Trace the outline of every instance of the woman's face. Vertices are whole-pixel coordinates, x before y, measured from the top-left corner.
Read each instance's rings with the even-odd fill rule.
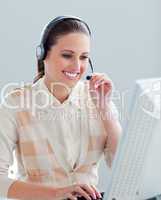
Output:
[[[52,46],[51,50],[48,52],[45,61],[45,78],[49,83],[52,82],[59,82],[64,84],[68,86],[69,87],[73,87],[81,78],[87,69],[89,56],[90,46],[90,37],[83,33],[69,33],[68,35],[62,36],[58,39],[56,44]]]

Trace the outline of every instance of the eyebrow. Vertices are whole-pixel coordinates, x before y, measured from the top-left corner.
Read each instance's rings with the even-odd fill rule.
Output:
[[[72,50],[68,49],[65,49],[60,52],[62,52],[67,51],[72,53],[76,53]],[[81,54],[89,54],[89,52],[84,52]]]

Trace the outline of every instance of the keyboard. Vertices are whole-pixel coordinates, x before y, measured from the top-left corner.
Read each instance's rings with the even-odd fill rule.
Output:
[[[102,198],[97,198],[96,200],[103,200],[104,192],[101,192],[101,194]],[[77,200],[86,200],[86,198],[82,197],[77,197]],[[94,200],[92,197],[91,196],[91,200]],[[68,198],[67,200],[69,200]]]

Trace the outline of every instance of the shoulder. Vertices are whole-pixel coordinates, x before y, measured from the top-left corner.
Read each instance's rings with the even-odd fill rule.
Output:
[[[13,99],[19,98],[26,95],[27,93],[32,91],[32,84],[30,83],[31,84],[27,84],[21,87],[15,88],[6,95],[6,97],[10,99],[10,98]]]
[[[19,98],[23,96],[23,97],[28,93],[32,91],[32,84],[29,84],[25,85],[23,87],[15,88],[9,93],[7,94],[7,98],[15,99]]]
[[[32,94],[35,89],[34,87],[35,87],[33,83],[29,83],[24,85],[23,86],[14,88],[8,92],[2,95],[1,96],[1,105],[0,103],[1,108],[10,109],[10,110],[14,108],[18,108],[19,106],[22,102],[23,100],[25,103],[26,99],[31,99],[32,95]]]

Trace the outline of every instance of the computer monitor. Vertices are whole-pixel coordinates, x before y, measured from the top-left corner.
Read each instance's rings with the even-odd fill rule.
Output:
[[[151,79],[137,80],[136,82],[132,100],[129,113],[129,118],[124,125],[123,130],[122,137],[118,146],[116,154],[113,163],[111,176],[107,186],[107,192],[106,190],[103,200],[141,200],[150,198],[156,195],[161,194],[161,116],[160,118],[161,110],[161,78],[155,78]]]

